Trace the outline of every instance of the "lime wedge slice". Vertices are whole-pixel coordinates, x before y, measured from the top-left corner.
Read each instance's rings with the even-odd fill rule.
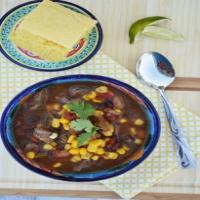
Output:
[[[170,19],[165,17],[159,16],[151,16],[153,17],[149,17],[141,19],[137,21],[132,24],[129,30],[129,35],[130,43],[132,43],[137,40],[138,36],[142,33],[145,28],[150,25],[155,25],[159,24],[164,21],[168,20]]]
[[[156,26],[146,26],[142,32],[143,35],[149,36],[154,38],[158,38],[168,40],[176,40],[180,41],[184,40],[184,39],[183,35],[182,35],[171,30],[170,29]]]

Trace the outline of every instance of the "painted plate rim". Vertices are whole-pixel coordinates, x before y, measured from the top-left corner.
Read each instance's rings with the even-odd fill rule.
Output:
[[[76,63],[65,67],[48,69],[42,68],[36,68],[32,66],[27,65],[17,61],[17,60],[12,58],[3,48],[0,39],[0,51],[8,60],[17,65],[24,68],[33,70],[37,71],[41,71],[52,72],[66,70],[76,67],[77,67],[85,63],[91,59],[99,50],[102,44],[103,40],[103,31],[100,23],[98,20],[91,12],[84,8],[76,4],[69,2],[61,0],[54,0],[54,2],[62,3],[63,4],[70,5],[81,10],[91,17],[93,19],[97,21],[96,28],[99,35],[95,48],[93,49],[89,55],[79,62]],[[1,26],[5,19],[11,14],[18,9],[24,6],[25,6],[37,3],[42,2],[42,0],[33,0],[35,1],[30,1],[16,6],[6,12],[0,19],[0,34],[1,32]],[[51,63],[55,63],[57,62],[53,62]]]

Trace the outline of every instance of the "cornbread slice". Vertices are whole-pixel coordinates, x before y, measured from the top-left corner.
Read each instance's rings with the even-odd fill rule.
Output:
[[[73,49],[73,46],[78,43],[80,39],[86,36],[96,24],[96,21],[84,15],[71,10],[49,0],[45,0],[36,7],[32,12],[25,16],[21,22],[15,30],[13,30],[10,36],[10,40],[23,49],[31,52],[36,54],[42,58],[46,60],[53,61],[58,61],[65,60],[68,52]]]

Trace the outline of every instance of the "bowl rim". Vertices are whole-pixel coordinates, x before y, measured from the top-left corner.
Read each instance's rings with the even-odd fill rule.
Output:
[[[103,39],[103,30],[101,25],[99,21],[91,12],[84,8],[78,5],[67,1],[59,0],[54,0],[54,2],[62,3],[74,6],[88,14],[91,18],[97,21],[97,22],[96,26],[99,34],[99,37],[96,46],[89,56],[77,63],[69,66],[58,69],[47,69],[35,68],[19,62],[10,56],[2,47],[1,41],[0,44],[0,52],[9,60],[18,66],[37,71],[52,72],[66,70],[77,67],[85,63],[91,59],[92,57],[96,55],[96,54],[100,49],[102,45]],[[7,11],[0,19],[0,34],[1,32],[1,26],[4,21],[11,13],[20,8],[24,6],[36,3],[39,3],[43,1],[41,0],[34,0],[24,3],[20,4]]]
[[[76,74],[70,75],[60,76],[40,81],[26,88],[20,92],[14,97],[10,101],[5,108],[2,114],[0,122],[0,132],[3,143],[7,150],[14,159],[23,166],[28,169],[41,175],[55,179],[59,180],[79,182],[91,181],[95,181],[102,180],[114,177],[122,174],[138,166],[143,161],[152,153],[156,146],[158,142],[160,135],[161,127],[160,118],[155,108],[149,99],[145,95],[135,88],[126,83],[123,82],[116,79],[104,76],[85,74]],[[61,80],[65,80],[69,82],[74,80],[87,81],[102,81],[113,84],[119,86],[140,98],[144,102],[147,107],[153,114],[153,121],[155,130],[148,148],[144,153],[142,157],[135,161],[130,161],[122,165],[122,169],[116,172],[100,175],[96,177],[79,177],[75,177],[55,175],[49,172],[47,172],[32,165],[27,162],[21,157],[13,146],[9,143],[6,130],[6,126],[7,118],[10,113],[10,109],[12,109],[13,105],[16,106],[21,99],[25,96],[36,90],[43,88],[47,86],[55,83]],[[92,174],[96,172],[92,172],[90,173],[81,173],[84,174]],[[98,172],[103,172],[107,170],[98,171]],[[74,175],[73,171],[71,174]]]

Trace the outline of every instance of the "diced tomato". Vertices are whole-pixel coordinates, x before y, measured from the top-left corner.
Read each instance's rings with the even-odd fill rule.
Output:
[[[74,120],[78,118],[76,114],[74,113],[65,111],[63,114],[63,117],[68,120],[70,121]]]
[[[38,137],[37,139],[34,135],[31,137],[31,141],[37,143],[39,141]]]
[[[106,93],[97,93],[96,99],[101,100],[106,100],[111,99],[114,95],[115,94],[110,91]]]

